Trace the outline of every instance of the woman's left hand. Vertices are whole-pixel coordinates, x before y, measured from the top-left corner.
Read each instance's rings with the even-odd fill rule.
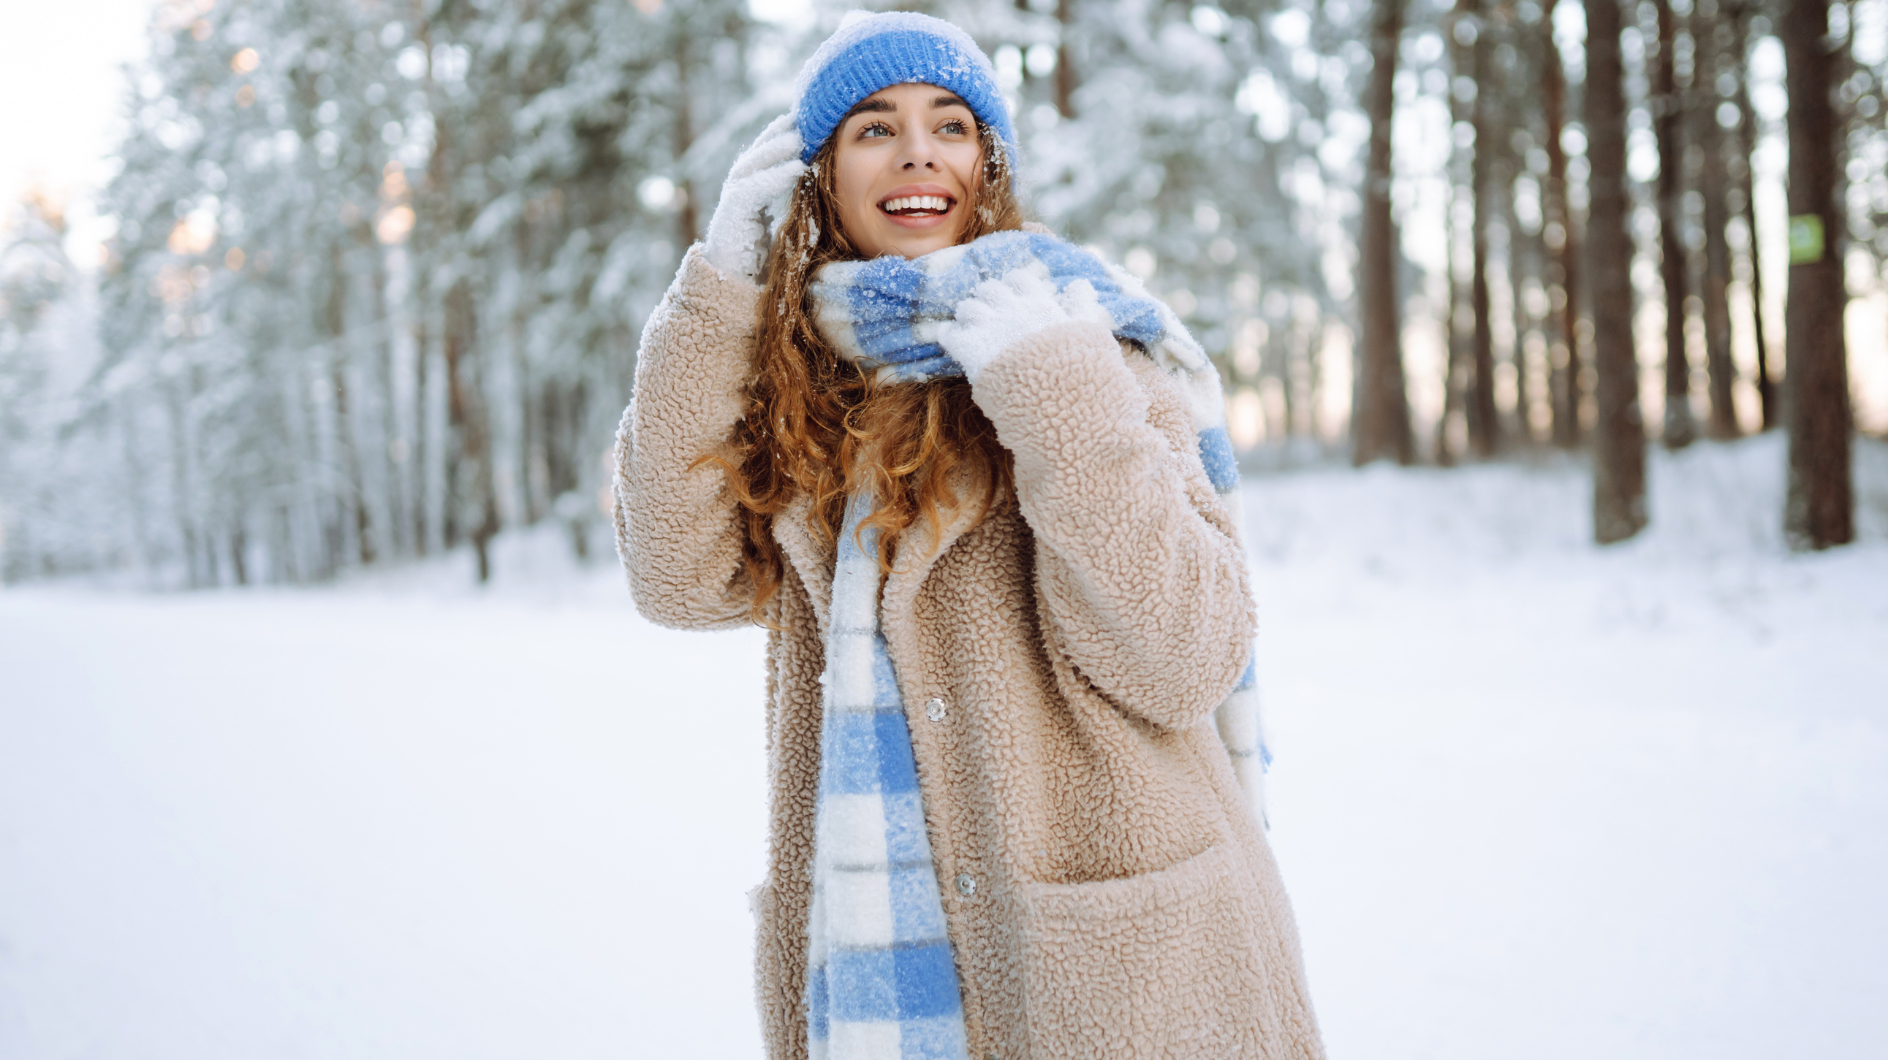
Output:
[[[703,251],[706,260],[725,276],[756,281],[770,243],[769,219],[776,225],[785,217],[794,189],[807,167],[800,161],[801,139],[791,114],[778,116],[734,162],[708,226]]]
[[[1112,318],[1100,304],[1096,292],[1086,280],[1076,280],[1058,293],[1049,279],[1034,271],[1023,269],[1002,277],[983,281],[957,307],[954,319],[938,326],[937,341],[951,358],[961,365],[972,384],[987,365],[1029,335],[1062,324],[1085,321],[1112,328]]]

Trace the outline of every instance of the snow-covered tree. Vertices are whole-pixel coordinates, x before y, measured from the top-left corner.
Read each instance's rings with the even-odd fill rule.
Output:
[[[152,26],[152,61],[137,73],[122,167],[103,203],[119,225],[103,284],[105,360],[89,398],[147,435],[162,466],[160,558],[187,584],[325,577],[344,567],[472,541],[486,570],[486,544],[500,528],[557,516],[586,545],[603,451],[627,391],[636,332],[694,231],[727,159],[764,116],[747,80],[755,25],[739,2],[675,4],[564,0],[525,4],[436,0],[385,8],[298,0],[164,7]]]

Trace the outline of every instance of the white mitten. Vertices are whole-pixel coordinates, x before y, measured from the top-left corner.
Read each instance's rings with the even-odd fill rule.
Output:
[[[1019,270],[1003,277],[982,282],[957,307],[954,319],[938,326],[937,340],[949,356],[962,366],[973,384],[986,366],[1027,336],[1056,325],[1084,320],[1112,327],[1112,317],[1100,306],[1095,290],[1085,281],[1075,281],[1059,294],[1048,279],[1035,270]]]
[[[777,117],[733,163],[708,226],[703,252],[709,263],[725,275],[756,281],[769,243],[768,216],[777,224],[785,217],[795,185],[806,168],[799,158],[803,144],[791,113]]]
[[[1088,281],[1079,279],[1069,284],[1058,296],[1058,302],[1071,319],[1097,323],[1107,327],[1112,331],[1114,324],[1113,317],[1100,303],[1098,294]]]

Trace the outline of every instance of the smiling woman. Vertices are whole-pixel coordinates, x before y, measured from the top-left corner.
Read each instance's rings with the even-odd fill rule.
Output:
[[[794,111],[770,125],[734,165],[702,245],[692,249],[641,339],[634,399],[619,431],[615,488],[618,543],[639,609],[654,621],[692,629],[756,622],[769,629],[770,871],[755,893],[759,1001],[771,1058],[1321,1058],[1289,905],[1245,787],[1262,755],[1251,706],[1253,618],[1217,372],[1171,311],[1124,272],[1022,220],[1012,177],[1015,136],[989,60],[959,29],[927,16],[895,12],[852,20],[807,62]]]
[[[879,505],[870,518],[889,554],[916,520],[935,521],[966,481],[993,496],[1008,480],[1010,460],[961,371],[947,371],[926,386],[884,386],[880,374],[853,369],[829,324],[837,304],[820,305],[815,282],[831,265],[886,257],[917,259],[1023,225],[1010,165],[1014,143],[1002,97],[971,85],[909,82],[884,86],[826,120],[804,91],[800,110],[777,123],[790,139],[824,135],[815,148],[799,147],[800,160],[775,164],[790,172],[791,197],[768,207],[783,220],[764,261],[736,265],[758,272],[765,287],[758,316],[752,408],[726,460],[755,524],[750,529],[760,603],[777,586],[781,560],[764,523],[802,494],[810,500],[829,534],[837,533],[847,500],[869,479]],[[942,209],[918,209],[918,199],[945,200]],[[704,255],[716,254],[713,221]],[[814,323],[824,307],[829,327]],[[858,460],[868,450],[882,459]],[[734,240],[746,246],[759,236]]]

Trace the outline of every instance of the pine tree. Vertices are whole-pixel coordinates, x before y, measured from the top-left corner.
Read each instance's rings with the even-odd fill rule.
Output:
[[[1490,251],[1489,225],[1494,207],[1498,123],[1492,100],[1501,89],[1493,60],[1494,39],[1490,0],[1470,0],[1459,8],[1465,14],[1457,26],[1467,28],[1468,69],[1473,91],[1470,103],[1470,125],[1474,133],[1469,175],[1471,271],[1469,297],[1473,319],[1469,366],[1470,376],[1466,407],[1470,445],[1477,455],[1487,459],[1500,447],[1500,426],[1495,397],[1492,306],[1489,287]]]
[[[185,584],[328,577],[344,568],[470,541],[489,570],[488,544],[499,529],[558,515],[582,548],[599,461],[627,392],[635,335],[678,260],[730,157],[779,101],[749,101],[747,48],[753,24],[739,2],[632,6],[598,0],[550,0],[523,6],[414,3],[385,9],[299,0],[233,0],[208,12],[165,7],[153,27],[151,59],[140,75],[122,170],[104,197],[120,228],[103,284],[105,365],[115,389],[91,393],[91,409],[163,443],[143,477],[166,484],[152,503],[172,525],[145,550],[155,565],[174,564]],[[679,98],[694,108],[680,140]]]
[[[1169,5],[1071,0],[1024,11],[1005,0],[963,17],[1018,98],[1017,118],[1023,136],[1024,186],[1032,206],[1054,230],[1140,272],[1185,318],[1211,354],[1225,356],[1238,329],[1257,317],[1269,336],[1264,372],[1282,381],[1289,422],[1307,431],[1322,325],[1299,310],[1312,305],[1320,317],[1339,308],[1325,281],[1321,243],[1335,235],[1330,202],[1350,175],[1327,173],[1315,151],[1336,93],[1349,93],[1348,72],[1368,51],[1330,45],[1344,60],[1321,59],[1316,34],[1327,31],[1303,8],[1247,0],[1188,8]]]
[[[1830,98],[1839,57],[1828,48],[1828,0],[1786,0],[1779,28],[1785,51],[1790,114],[1789,145],[1790,270],[1786,314],[1786,416],[1789,433],[1789,467],[1785,528],[1793,548],[1821,549],[1854,540],[1851,464],[1852,416],[1843,325],[1847,298],[1841,251],[1844,215],[1837,197],[1840,124]]]
[[[1553,255],[1556,291],[1551,295],[1559,349],[1554,359],[1552,394],[1553,439],[1562,447],[1578,445],[1582,434],[1580,415],[1583,395],[1583,371],[1578,332],[1580,281],[1579,241],[1569,193],[1567,154],[1564,146],[1566,90],[1563,58],[1554,35],[1554,13],[1557,0],[1546,0],[1541,20],[1540,39],[1544,145],[1549,165],[1542,194],[1548,248]]]
[[[1659,165],[1656,199],[1659,221],[1660,270],[1665,308],[1665,396],[1662,441],[1668,449],[1681,449],[1695,440],[1696,430],[1690,403],[1690,370],[1685,329],[1689,266],[1683,230],[1683,155],[1684,103],[1676,72],[1676,54],[1679,37],[1676,18],[1669,0],[1654,0],[1656,47],[1648,46],[1650,97],[1648,101],[1658,146]]]
[[[1637,363],[1632,334],[1633,293],[1630,276],[1632,245],[1627,225],[1630,203],[1626,175],[1626,114],[1620,46],[1621,14],[1618,0],[1584,0],[1587,24],[1584,114],[1589,138],[1588,155],[1591,168],[1586,271],[1592,282],[1597,414],[1594,443],[1594,532],[1597,542],[1610,543],[1631,537],[1646,525],[1643,422],[1638,401]]]
[[[1726,439],[1739,435],[1733,392],[1736,372],[1731,353],[1732,342],[1729,291],[1731,280],[1731,255],[1727,236],[1729,183],[1727,179],[1720,110],[1732,105],[1721,101],[1727,71],[1723,58],[1731,37],[1731,28],[1721,16],[1717,0],[1697,0],[1690,19],[1696,51],[1694,59],[1692,125],[1700,156],[1698,190],[1701,196],[1704,249],[1700,291],[1705,338],[1709,404],[1709,433],[1713,438]]]
[[[1371,25],[1372,66],[1366,100],[1371,127],[1366,165],[1361,228],[1360,295],[1362,350],[1352,418],[1353,463],[1359,465],[1387,457],[1407,466],[1415,459],[1402,359],[1400,301],[1397,288],[1397,272],[1401,256],[1391,206],[1391,140],[1396,62],[1402,31],[1404,0],[1375,0]]]
[[[1747,237],[1745,250],[1751,298],[1755,360],[1755,384],[1759,398],[1762,429],[1767,431],[1782,425],[1781,399],[1770,362],[1763,290],[1763,270],[1757,232],[1754,179],[1754,160],[1757,148],[1757,118],[1748,92],[1749,73],[1748,68],[1751,22],[1760,6],[1755,0],[1736,0],[1728,9],[1733,30],[1730,49],[1734,58],[1734,101],[1737,109],[1739,137],[1732,169],[1738,184]]]

